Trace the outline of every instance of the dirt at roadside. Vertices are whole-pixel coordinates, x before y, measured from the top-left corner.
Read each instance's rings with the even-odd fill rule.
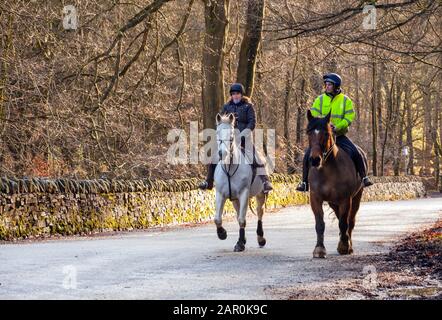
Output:
[[[318,299],[322,300],[349,299],[427,299],[442,300],[442,220],[440,220],[430,228],[409,235],[397,242],[387,254],[348,257],[351,259],[342,259],[336,268],[349,269],[348,277],[338,277],[319,283],[309,283],[274,291],[275,296],[285,299]],[[364,270],[361,272],[351,272],[355,270]]]

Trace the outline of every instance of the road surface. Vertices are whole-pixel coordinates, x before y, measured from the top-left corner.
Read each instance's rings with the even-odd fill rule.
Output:
[[[264,230],[267,243],[266,248],[259,248],[255,238],[256,216],[250,215],[248,219],[246,252],[234,253],[233,248],[238,236],[238,224],[233,220],[224,224],[229,236],[224,242],[217,238],[214,224],[209,224],[193,227],[181,227],[163,231],[145,231],[90,238],[80,237],[46,241],[5,244],[0,244],[0,299],[277,299],[285,297],[277,294],[281,288],[292,288],[299,284],[318,283],[345,277],[350,273],[362,272],[361,266],[357,265],[352,269],[342,264],[362,256],[386,252],[393,241],[406,233],[431,224],[442,217],[442,197],[407,201],[362,203],[353,237],[353,246],[356,253],[352,256],[339,256],[336,251],[338,240],[338,230],[337,221],[329,208],[326,209],[325,243],[329,257],[324,260],[311,259],[316,237],[314,229],[314,218],[309,206],[288,207],[264,216]]]

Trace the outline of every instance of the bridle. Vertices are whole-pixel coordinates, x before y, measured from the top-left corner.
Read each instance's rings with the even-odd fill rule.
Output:
[[[335,145],[335,142],[333,138],[333,142],[329,149],[327,151],[323,152],[323,162],[324,164],[332,152]]]
[[[230,141],[229,152],[229,158],[228,169],[225,168],[226,164],[221,164],[221,168],[226,175],[228,180],[229,194],[229,198],[231,202],[232,200],[231,185],[231,179],[236,173],[239,168],[239,163],[238,163],[236,168],[232,174],[230,174],[231,166],[232,168],[233,152],[234,144],[235,140],[233,136],[229,139],[217,139],[217,141],[221,143],[219,144],[224,144],[227,148],[227,144],[226,141]]]
[[[336,143],[336,139],[334,138],[335,134],[333,134],[332,142],[333,140],[333,142],[331,146],[327,150],[322,152],[322,161],[324,165],[326,161],[332,152]],[[312,133],[310,132],[316,129],[312,129],[308,131],[307,134],[308,134]],[[323,149],[322,145],[321,144],[321,149]],[[328,132],[327,135],[328,137]]]

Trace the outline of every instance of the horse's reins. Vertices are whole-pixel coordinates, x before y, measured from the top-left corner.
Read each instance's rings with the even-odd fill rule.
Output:
[[[229,139],[230,143],[229,154],[229,165],[227,171],[225,168],[225,164],[221,164],[221,167],[223,171],[226,175],[228,180],[229,194],[229,200],[232,201],[231,184],[231,177],[233,177],[237,171],[239,167],[239,164],[237,164],[237,166],[235,170],[232,174],[230,174],[230,170],[232,165],[233,155],[233,145],[234,139]],[[218,139],[218,141],[219,141],[227,146],[225,142],[226,140]]]
[[[332,152],[334,147],[336,143],[335,144],[335,140],[333,140],[333,143],[329,149],[325,152],[323,152],[323,162],[324,164]]]

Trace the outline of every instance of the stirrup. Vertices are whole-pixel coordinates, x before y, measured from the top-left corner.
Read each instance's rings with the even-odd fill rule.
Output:
[[[273,191],[273,188],[270,182],[268,181],[267,181],[263,183],[263,193],[266,194],[270,192],[272,189]]]
[[[363,182],[364,187],[368,187],[372,185],[373,185],[373,183],[369,178],[367,175],[366,178],[365,176],[362,180],[362,184]]]
[[[204,182],[203,180],[203,182],[199,184],[198,188],[204,190],[211,190],[213,187],[213,182],[211,183],[205,180]]]
[[[302,182],[300,183],[299,183],[296,189],[296,190],[301,192],[305,192],[309,191],[309,187],[307,182]]]

